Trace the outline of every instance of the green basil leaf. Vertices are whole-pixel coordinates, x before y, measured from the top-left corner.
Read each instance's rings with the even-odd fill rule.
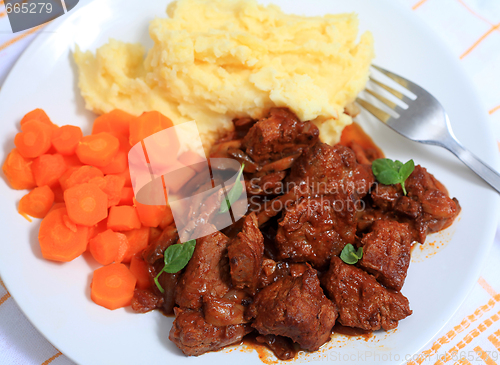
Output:
[[[410,160],[405,163],[400,169],[399,172],[401,180],[402,181],[404,182],[411,174],[414,170],[415,167],[414,162],[411,158]]]
[[[363,255],[363,247],[362,247],[358,248],[358,249],[356,253],[356,256],[358,260],[362,259]]]
[[[193,255],[196,243],[196,240],[191,240],[184,243],[176,244],[170,246],[165,250],[164,257],[165,266],[162,270],[168,273],[176,273],[183,269],[187,264]]]
[[[393,161],[387,158],[383,158],[375,160],[372,163],[372,170],[375,176],[376,176],[383,171],[388,170],[394,170],[395,166]]]
[[[162,294],[165,292],[161,285],[160,284],[158,280],[159,276],[163,273],[164,270],[163,269],[155,276],[154,281],[157,287]]]
[[[234,184],[230,191],[229,191],[227,195],[227,199],[226,199],[222,201],[219,213],[223,213],[228,212],[231,205],[236,202],[241,195],[243,191],[243,186],[242,182],[240,182],[241,175],[242,175],[245,164],[242,164],[242,165],[239,171]]]
[[[154,281],[160,292],[163,294],[164,290],[160,284],[158,279],[163,272],[172,273],[178,272],[184,268],[187,264],[193,255],[196,243],[196,240],[192,239],[184,243],[171,245],[165,250],[164,255],[164,261],[165,265],[162,270],[158,273],[154,279]]]
[[[405,186],[404,181],[401,182],[401,187],[405,196],[407,195],[407,192]]]
[[[347,244],[343,249],[340,255],[341,260],[348,264],[354,264],[358,262],[358,261],[362,256],[362,248],[358,249],[357,252],[352,244]]]
[[[404,194],[407,194],[404,182],[410,175],[413,171],[415,166],[412,159],[408,161],[404,164],[399,160],[393,161],[384,157],[383,159],[378,159],[372,162],[372,169],[373,173],[379,182],[385,185],[388,185],[400,183]]]
[[[375,175],[378,181],[384,185],[388,185],[395,184],[400,182],[400,176],[398,172],[392,169],[382,170],[378,175]]]

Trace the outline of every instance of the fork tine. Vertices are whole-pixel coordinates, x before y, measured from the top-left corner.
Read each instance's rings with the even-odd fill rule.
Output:
[[[409,81],[399,76],[380,67],[372,64],[371,66],[378,70],[378,71],[382,73],[388,77],[402,86],[408,89],[409,87],[408,82]]]
[[[370,81],[387,91],[399,99],[407,103],[411,100],[410,98],[398,91],[382,83],[381,82],[370,77]]]
[[[379,100],[387,106],[392,109],[395,110],[400,107],[395,103],[373,91],[369,89],[365,89],[364,91],[373,96]]]
[[[356,102],[359,104],[366,110],[376,117],[376,118],[385,123],[389,120],[392,116],[384,111],[374,106],[368,102],[358,97],[357,99],[356,97]]]
[[[405,89],[414,94],[415,97],[406,97],[407,99],[412,101],[419,97],[419,95],[427,95],[430,93],[424,89],[419,85],[415,84],[415,83],[400,76],[384,69],[377,66],[372,66],[391,79],[404,87]]]

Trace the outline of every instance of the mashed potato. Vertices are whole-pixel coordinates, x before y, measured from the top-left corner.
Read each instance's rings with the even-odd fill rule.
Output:
[[[146,53],[142,45],[125,43],[114,40],[98,49],[94,55],[90,52],[82,52],[77,48],[74,55],[79,71],[79,86],[88,108],[98,113],[104,113],[116,108],[138,115],[145,111],[158,110],[178,124],[191,120],[196,121],[205,143],[210,143],[223,131],[231,128],[233,117],[249,116],[257,118],[272,106],[287,106],[296,113],[301,120],[313,120],[320,128],[322,141],[333,143],[338,142],[343,127],[353,121],[342,111],[364,87],[368,77],[368,69],[374,55],[372,35],[368,32],[363,34],[357,43],[358,21],[355,14],[326,15],[321,17],[308,17],[284,14],[278,7],[272,5],[265,7],[252,0],[180,0],[170,4],[167,10],[168,18],[157,18],[150,22],[149,34],[155,45]]]

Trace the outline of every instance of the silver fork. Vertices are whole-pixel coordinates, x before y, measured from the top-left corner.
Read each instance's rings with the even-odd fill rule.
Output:
[[[377,80],[370,78],[372,82],[384,89],[409,106],[405,109],[385,97],[369,89],[364,90],[400,115],[399,117],[393,116],[370,103],[358,97],[355,101],[378,119],[403,136],[414,141],[444,147],[450,151],[480,177],[500,193],[500,174],[483,162],[469,151],[456,139],[451,128],[448,116],[441,104],[426,90],[414,83],[402,77],[377,66],[371,65],[377,70],[405,88],[416,96],[415,100]]]

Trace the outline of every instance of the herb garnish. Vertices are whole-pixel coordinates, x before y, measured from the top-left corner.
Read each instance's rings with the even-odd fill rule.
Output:
[[[404,183],[405,181],[410,175],[414,170],[415,165],[413,160],[411,159],[404,164],[398,160],[393,161],[393,160],[386,158],[381,158],[383,159],[378,159],[372,162],[372,170],[375,176],[379,182],[385,185],[388,185],[400,183],[403,191],[404,195],[408,195],[407,194]]]
[[[243,162],[239,171],[234,184],[230,191],[229,191],[227,195],[227,199],[226,199],[222,201],[219,213],[223,213],[228,212],[231,205],[238,200],[243,191],[243,186],[241,182],[239,181],[244,169],[245,165]]]
[[[354,264],[356,263],[362,258],[363,254],[363,249],[361,246],[356,252],[356,250],[353,245],[349,243],[343,249],[340,255],[340,257],[345,263],[350,264]]]
[[[170,246],[165,250],[164,255],[164,261],[165,265],[163,268],[154,279],[154,281],[161,293],[164,293],[164,290],[161,286],[158,281],[159,276],[164,272],[171,273],[175,273],[183,269],[187,264],[193,255],[196,243],[196,240],[192,239],[184,243],[176,244]]]

